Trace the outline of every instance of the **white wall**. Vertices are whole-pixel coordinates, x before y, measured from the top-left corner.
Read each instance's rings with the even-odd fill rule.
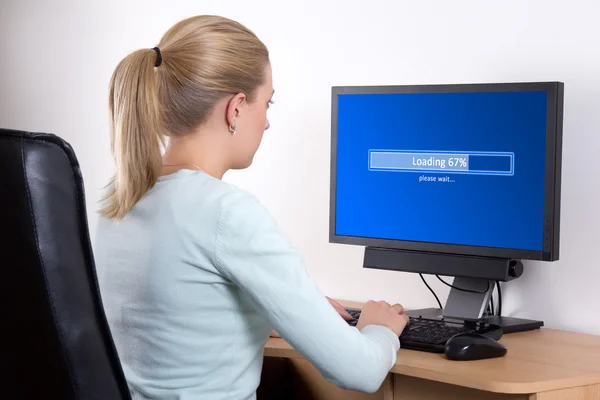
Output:
[[[326,294],[334,297],[359,300],[374,298],[420,308],[436,304],[417,275],[361,269],[362,248],[328,244],[330,89],[334,85],[446,83],[557,80],[565,81],[564,158],[561,261],[551,264],[527,263],[524,277],[505,286],[505,310],[508,315],[545,319],[547,326],[600,334],[600,320],[594,316],[600,303],[600,267],[597,260],[600,191],[597,185],[600,121],[600,4],[596,1],[505,1],[501,2],[463,1],[282,1],[108,0],[87,1],[1,0],[0,5],[0,127],[55,132],[71,142],[80,158],[86,183],[91,224],[93,229],[99,191],[111,174],[106,107],[107,85],[111,72],[121,58],[134,49],[154,46],[167,28],[180,19],[202,13],[221,14],[238,20],[255,30],[271,50],[277,101],[270,113],[272,125],[252,169],[227,175],[227,179],[251,190],[262,199],[305,256],[310,271]],[[432,279],[435,289],[445,297],[446,289]]]

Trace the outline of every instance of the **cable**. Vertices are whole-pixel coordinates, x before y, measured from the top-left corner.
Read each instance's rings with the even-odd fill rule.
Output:
[[[429,285],[422,274],[420,272],[419,275],[426,286],[431,292],[435,298],[438,304],[440,309],[443,309],[442,305],[436,293],[435,292]]]
[[[491,316],[495,315],[495,310],[493,298],[493,290],[492,288],[492,293],[490,297],[490,301],[491,311],[489,314]]]
[[[462,289],[452,285],[443,280],[439,275],[436,275],[436,276],[441,282],[450,287],[457,290],[464,292],[479,294],[485,294],[490,288],[490,284],[488,279],[487,283],[487,289],[482,292],[475,291],[466,289]]]
[[[498,310],[497,314],[498,316],[502,316],[502,295],[500,283],[501,282],[497,281],[496,282],[498,293]]]

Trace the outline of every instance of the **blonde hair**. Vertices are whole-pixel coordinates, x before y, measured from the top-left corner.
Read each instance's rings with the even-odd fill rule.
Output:
[[[264,82],[266,66],[269,62],[268,50],[253,32],[237,22],[219,16],[196,16],[179,22],[166,32],[155,50],[151,48],[138,50],[125,57],[116,68],[110,81],[109,106],[111,129],[111,149],[116,165],[116,171],[110,182],[106,205],[101,211],[104,216],[113,219],[122,219],[141,198],[156,184],[162,165],[162,157],[166,136],[184,136],[205,121],[216,102],[228,94],[245,93],[249,101],[253,101],[256,89]]]

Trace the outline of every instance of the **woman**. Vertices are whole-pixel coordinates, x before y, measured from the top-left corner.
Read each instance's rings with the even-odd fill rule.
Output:
[[[343,388],[375,392],[395,361],[399,336],[407,322],[400,305],[368,302],[355,329],[340,317],[345,311],[322,295],[306,272],[301,258],[271,217],[252,195],[220,180],[228,170],[249,167],[269,124],[266,115],[273,93],[271,70],[267,48],[251,31],[236,22],[216,16],[198,16],[179,22],[166,33],[157,47],[137,51],[127,56],[116,68],[110,83],[111,141],[116,167],[99,223],[95,249],[105,310],[134,399],[253,399],[260,379],[264,345],[273,329],[313,363],[328,380]]]

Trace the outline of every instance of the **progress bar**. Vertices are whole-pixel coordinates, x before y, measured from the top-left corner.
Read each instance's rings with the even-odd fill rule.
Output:
[[[466,174],[481,175],[514,175],[514,153],[506,152],[482,152],[476,151],[472,152],[428,151],[379,150],[369,150],[369,170],[376,171],[416,172]]]

